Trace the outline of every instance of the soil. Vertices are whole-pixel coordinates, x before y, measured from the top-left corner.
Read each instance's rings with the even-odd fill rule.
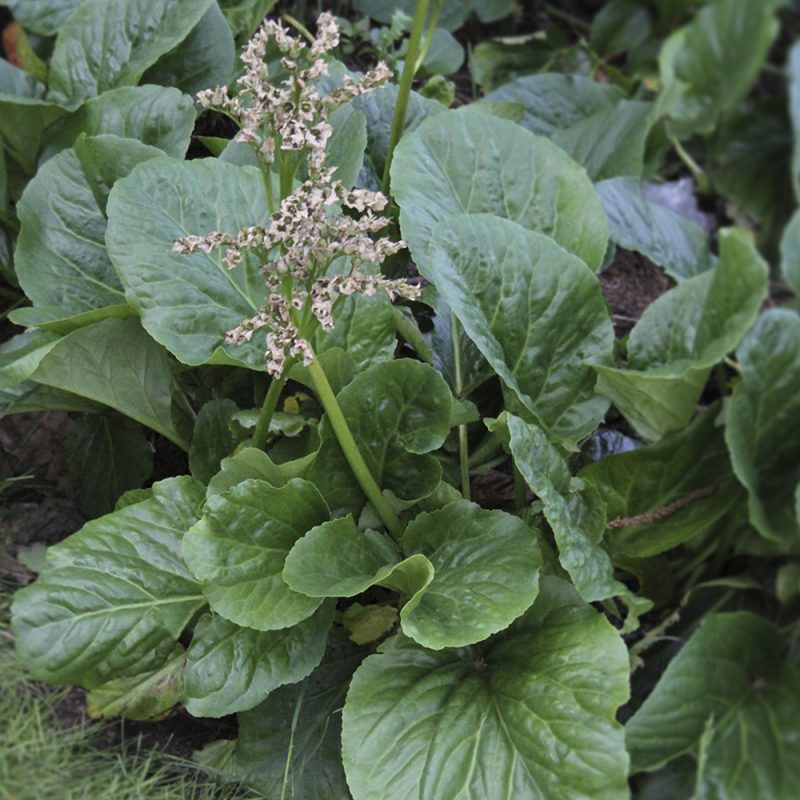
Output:
[[[618,249],[613,262],[598,275],[603,293],[611,309],[615,332],[618,337],[627,335],[649,305],[661,295],[671,288],[671,283],[661,270],[645,257],[635,252]]]

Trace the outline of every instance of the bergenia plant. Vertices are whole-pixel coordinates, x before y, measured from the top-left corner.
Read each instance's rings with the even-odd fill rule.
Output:
[[[623,800],[631,795],[793,800],[798,793],[797,574],[800,387],[800,319],[792,308],[763,310],[771,273],[746,229],[720,230],[714,237],[658,202],[651,178],[663,159],[680,170],[714,122],[727,120],[750,89],[777,30],[777,0],[715,0],[661,19],[631,66],[661,50],[658,81],[620,76],[618,50],[630,47],[600,17],[590,36],[491,40],[472,50],[474,88],[503,83],[466,109],[448,110],[410,90],[420,61],[452,38],[435,32],[438,21],[455,28],[472,13],[495,20],[499,3],[416,3],[400,84],[380,65],[363,75],[336,61],[338,25],[323,12],[312,35],[298,21],[263,23],[245,48],[238,80],[200,93],[201,125],[235,127],[234,141],[197,136],[214,157],[184,160],[191,123],[145,143],[112,126],[120,98],[92,98],[63,123],[62,150],[40,166],[17,207],[21,226],[15,264],[32,305],[15,318],[33,327],[0,350],[0,398],[86,413],[97,442],[125,414],[109,458],[98,445],[77,459],[90,473],[122,471],[85,527],[52,548],[39,578],[15,596],[13,629],[18,653],[37,679],[83,686],[93,715],[155,719],[180,706],[199,718],[237,716],[238,736],[213,743],[202,760],[271,798],[338,800]],[[663,290],[638,317],[610,313],[602,283],[625,258],[644,259]],[[147,485],[153,440],[177,455],[172,477]],[[509,78],[534,52],[534,65],[568,63],[592,75],[545,72]],[[797,285],[795,221],[782,246],[788,285]],[[68,24],[88,43],[96,15],[78,11]],[[715,37],[719,29],[738,41],[734,59]],[[636,9],[636,42],[653,10]],[[800,55],[795,52],[792,97],[800,95]],[[370,15],[386,15],[385,3],[358,1]],[[778,743],[766,758],[747,757],[766,741]],[[755,134],[729,135],[734,155]],[[218,24],[222,10],[209,2],[209,23]],[[691,16],[665,43],[657,37]],[[168,4],[193,16],[195,3]]]

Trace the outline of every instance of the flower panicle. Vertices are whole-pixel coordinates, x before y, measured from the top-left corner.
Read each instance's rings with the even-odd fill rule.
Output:
[[[364,264],[377,265],[406,246],[404,242],[376,235],[390,223],[382,214],[389,200],[381,193],[363,189],[347,189],[335,176],[335,168],[326,165],[326,147],[333,130],[327,120],[329,112],[343,102],[385,84],[391,74],[384,63],[357,80],[346,76],[340,87],[323,98],[312,83],[328,72],[324,56],[339,44],[339,31],[333,16],[326,12],[319,17],[316,37],[309,47],[276,22],[267,21],[251,40],[242,58],[245,67],[236,97],[230,97],[224,87],[200,93],[201,104],[223,110],[237,120],[242,128],[235,139],[251,143],[260,155],[264,169],[268,170],[277,149],[306,151],[307,179],[282,201],[266,226],[249,226],[236,234],[214,231],[202,236],[186,235],[175,241],[174,250],[186,254],[224,250],[223,263],[229,270],[238,267],[249,252],[259,259],[267,290],[266,301],[253,316],[225,334],[225,342],[233,346],[249,342],[257,331],[267,327],[265,356],[268,370],[275,378],[283,375],[289,359],[310,363],[315,358],[309,338],[315,324],[327,331],[334,327],[333,308],[339,297],[360,294],[371,296],[383,291],[391,297],[418,298],[421,289],[403,280],[391,280],[363,268]],[[282,55],[282,66],[290,75],[278,88],[268,84],[269,70],[264,60],[268,44],[273,41]],[[347,274],[329,274],[332,261],[346,256],[351,266]],[[310,58],[311,65],[300,68]]]

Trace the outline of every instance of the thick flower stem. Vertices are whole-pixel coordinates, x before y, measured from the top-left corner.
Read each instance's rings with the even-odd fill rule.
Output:
[[[460,324],[451,309],[451,332],[455,377],[455,395],[458,399],[462,399],[463,387],[462,351],[461,342],[461,331]],[[459,448],[459,460],[462,496],[467,500],[471,500],[469,456],[468,447],[467,425],[463,423],[458,426]]]
[[[319,360],[315,358],[307,368],[317,394],[349,465],[361,488],[381,518],[390,534],[397,540],[402,536],[403,530],[402,524],[381,492],[359,450]]]
[[[253,446],[262,450],[266,443],[270,423],[281,393],[285,385],[285,380],[273,379],[270,385],[261,408],[254,433],[253,438]]]
[[[409,97],[416,68],[416,63],[428,8],[428,0],[417,0],[402,73],[399,85],[396,104],[385,165],[382,180],[381,189],[384,194],[388,194],[390,181],[390,170],[394,152],[403,130]]]

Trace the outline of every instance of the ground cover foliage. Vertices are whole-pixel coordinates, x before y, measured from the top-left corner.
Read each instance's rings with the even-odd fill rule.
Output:
[[[260,0],[143,2],[139,0],[15,0],[0,73],[0,269],[8,335],[0,345],[0,415],[67,410],[76,420],[67,448],[86,525],[49,549],[37,580],[15,594],[12,630],[19,658],[40,681],[84,687],[93,716],[156,720],[181,708],[198,718],[236,717],[239,730],[204,749],[202,763],[270,798],[429,800],[465,798],[796,798],[800,792],[798,633],[800,566],[800,198],[800,7],[787,0],[612,0],[594,3],[428,2],[330,4],[327,11]],[[632,319],[608,306],[603,277],[631,257],[657,272],[665,290]],[[268,12],[284,18],[251,38]]]

